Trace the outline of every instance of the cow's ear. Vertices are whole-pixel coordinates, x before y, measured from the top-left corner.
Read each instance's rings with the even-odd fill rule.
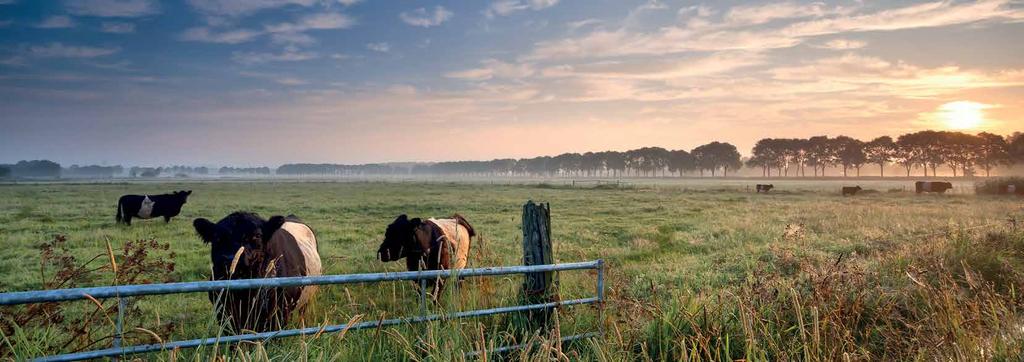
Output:
[[[419,226],[422,224],[422,220],[419,218],[414,218],[409,220],[410,222],[414,228]]]
[[[204,218],[198,218],[193,221],[193,226],[199,236],[203,239],[204,243],[214,243],[217,239],[217,225],[213,223],[209,220]]]
[[[408,218],[406,214],[401,214],[396,218],[395,222],[404,222],[408,220]]]
[[[183,192],[187,195],[191,195],[192,191],[193,190],[188,190]]]

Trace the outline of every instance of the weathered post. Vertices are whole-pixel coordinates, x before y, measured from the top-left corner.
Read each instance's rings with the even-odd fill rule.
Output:
[[[524,205],[522,219],[524,266],[554,264],[551,242],[550,221],[550,205],[545,203],[536,204],[531,200]],[[554,272],[526,273],[524,284],[524,293],[526,301],[530,304],[547,303],[556,301],[558,291]],[[545,330],[555,309],[549,308],[530,312],[528,316],[531,330]]]

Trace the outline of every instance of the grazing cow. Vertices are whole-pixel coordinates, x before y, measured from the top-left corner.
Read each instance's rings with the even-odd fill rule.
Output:
[[[849,196],[857,195],[855,194],[863,189],[859,186],[854,186],[856,187],[843,187],[842,190],[842,195],[845,196],[851,195]]]
[[[461,269],[467,266],[472,236],[476,235],[474,229],[463,216],[456,214],[450,219],[432,219],[409,218],[404,213],[386,228],[385,237],[378,250],[378,258],[383,262],[396,261],[405,257],[408,271]],[[441,282],[427,281],[436,294],[443,286]]]
[[[170,194],[152,195],[124,195],[119,200],[116,215],[116,221],[131,225],[132,218],[147,219],[159,217],[164,217],[165,223],[169,222],[172,217],[179,215],[182,207],[187,201],[188,196],[193,192],[189,190],[187,191],[176,191]]]
[[[915,183],[916,193],[920,194],[922,192],[937,193],[941,194],[953,187],[950,182],[931,182],[919,181]]]
[[[757,184],[756,187],[756,192],[758,193],[763,192],[767,192],[774,188],[773,184]]]
[[[292,214],[287,217],[275,216],[266,221],[253,212],[235,212],[215,223],[203,218],[194,219],[193,226],[204,242],[211,244],[211,258],[214,280],[245,279],[275,277],[321,276],[321,261],[315,236],[312,230]],[[293,311],[299,310],[300,316],[317,291],[317,286],[271,288],[210,292],[209,297],[214,305],[221,323],[230,323],[236,333],[245,330],[263,331],[279,329],[287,324]]]

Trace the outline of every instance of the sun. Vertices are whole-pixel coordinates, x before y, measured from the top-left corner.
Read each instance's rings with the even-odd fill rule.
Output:
[[[956,101],[943,104],[937,110],[936,114],[938,119],[945,123],[946,127],[950,129],[962,130],[975,129],[982,125],[985,120],[985,115],[984,110],[991,107],[989,105],[981,103],[969,101]]]

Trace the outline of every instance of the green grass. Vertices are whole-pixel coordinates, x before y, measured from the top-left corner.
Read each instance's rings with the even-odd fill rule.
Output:
[[[781,310],[775,303],[790,305],[804,293],[799,287],[814,270],[823,270],[842,254],[855,268],[870,271],[863,281],[874,286],[872,297],[882,299],[891,288],[908,288],[904,272],[925,261],[914,254],[925,245],[948,245],[950,260],[966,260],[986,273],[1002,272],[994,295],[1016,302],[1019,298],[1005,286],[1020,285],[1020,279],[1004,273],[1021,270],[1016,264],[1024,253],[1019,244],[1001,244],[1001,253],[972,252],[961,244],[984,236],[964,236],[958,245],[948,232],[983,225],[1001,229],[1009,216],[1022,217],[1021,199],[970,195],[919,195],[902,191],[910,182],[862,181],[862,186],[882,192],[853,197],[839,197],[837,189],[844,182],[775,181],[776,192],[759,195],[747,190],[747,182],[733,180],[726,183],[666,180],[662,182],[582,189],[551,182],[543,185],[468,183],[341,183],[251,182],[0,185],[0,292],[41,288],[37,245],[57,234],[65,235],[73,252],[82,260],[106,253],[107,239],[117,251],[126,241],[151,238],[171,245],[177,266],[172,276],[177,281],[208,280],[210,272],[208,249],[191,230],[193,217],[218,219],[235,210],[253,211],[265,216],[293,213],[305,220],[318,236],[325,274],[403,271],[404,263],[381,264],[374,256],[385,227],[399,214],[428,217],[462,213],[484,238],[474,248],[470,266],[521,265],[520,207],[528,200],[551,203],[555,259],[561,263],[605,258],[609,266],[608,337],[601,343],[582,343],[564,350],[581,359],[694,358],[791,358],[809,355],[791,352],[801,347],[768,347],[746,337],[777,335],[760,341],[790,342],[796,316],[811,312]],[[464,351],[509,340],[509,317],[491,317],[381,330],[351,331],[344,337],[297,338],[232,350],[224,347],[178,354],[202,359],[221,354],[289,360],[300,358],[349,360],[410,359],[458,360]],[[344,323],[357,314],[365,320],[414,315],[419,305],[410,282],[323,288],[306,320],[307,325]],[[218,334],[205,294],[143,297],[135,325],[148,326],[171,321],[177,327],[164,340],[192,338]],[[195,190],[180,216],[166,224],[161,220],[137,221],[129,227],[114,224],[115,202],[121,194],[161,193],[184,189]],[[521,277],[471,279],[437,308],[452,310],[514,304]],[[36,328],[5,339],[17,345],[0,347],[0,356],[13,353],[16,357],[55,352],[44,347],[48,331]],[[580,271],[560,274],[563,300],[592,294],[594,276]],[[560,315],[563,333],[597,330],[596,314],[591,307]],[[760,334],[744,328],[744,306],[774,313],[777,324]],[[795,290],[770,298],[747,295],[760,277]],[[695,337],[704,334],[734,338],[723,344]],[[899,356],[952,356],[936,349]],[[783,236],[788,224],[801,225],[799,237]],[[697,340],[707,341],[718,349],[685,344]],[[708,322],[708,305],[718,307],[710,313],[721,320]],[[169,360],[169,352],[150,356]],[[694,315],[705,315],[705,320],[696,324]],[[873,352],[862,355],[877,358],[884,356]],[[859,342],[881,343],[871,338]]]

